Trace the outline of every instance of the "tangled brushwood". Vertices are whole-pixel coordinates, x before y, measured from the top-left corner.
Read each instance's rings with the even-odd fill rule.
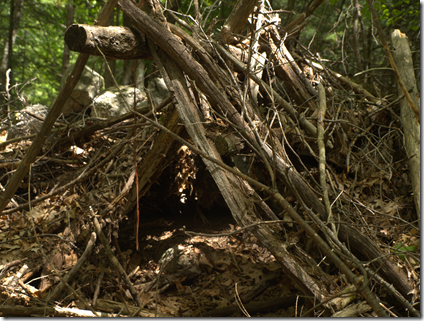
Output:
[[[407,78],[409,65],[403,65],[408,50],[396,50],[390,59],[401,82],[398,95],[382,96],[332,70],[330,64],[299,42],[298,37],[322,1],[313,1],[306,11],[284,26],[268,1],[238,1],[220,29],[215,28],[216,19],[206,28],[195,4],[194,17],[163,9],[157,0],[147,0],[137,5],[130,0],[108,1],[94,26],[72,25],[64,36],[70,49],[81,53],[49,112],[41,117],[28,110],[21,113],[39,120],[37,130],[17,133],[0,143],[2,161],[0,182],[5,188],[1,198],[0,248],[3,258],[0,273],[0,315],[7,316],[231,316],[244,315],[289,316],[420,316],[419,117],[416,112],[418,91]],[[89,113],[96,100],[72,117],[59,116],[90,55],[98,55],[106,65],[113,59],[144,59],[151,61],[150,70],[157,69],[150,90],[139,86],[140,102],[131,103],[131,90],[124,113],[101,118]],[[115,6],[128,17],[134,27],[105,27],[108,16]],[[397,30],[390,39],[397,49],[409,44]],[[152,98],[153,87],[164,85],[161,99]],[[171,257],[172,264],[161,262],[175,252]]]

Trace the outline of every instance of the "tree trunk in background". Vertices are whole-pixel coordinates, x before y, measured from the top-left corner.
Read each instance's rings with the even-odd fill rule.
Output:
[[[144,88],[145,69],[145,61],[144,59],[140,59],[136,61],[136,87],[142,91],[146,90]]]
[[[66,22],[66,27],[68,27],[73,24],[74,18],[74,0],[68,0],[68,3],[66,7],[67,11]],[[62,76],[66,70],[69,66],[70,56],[70,51],[68,47],[65,42],[64,49],[63,59],[62,66]]]
[[[16,38],[21,18],[22,17],[24,0],[11,0],[10,15],[9,36],[6,41],[3,50],[3,55],[2,59],[0,63],[0,92],[6,91],[6,74],[7,69],[12,68],[12,60],[13,48]],[[6,101],[2,95],[0,95],[0,105],[4,104]],[[10,83],[12,83],[11,78],[12,80],[13,70],[10,76]]]
[[[122,85],[128,85],[131,83],[131,79],[132,71],[134,63],[134,60],[124,60],[124,68],[120,83]]]
[[[105,82],[105,89],[111,87],[115,86],[112,76],[115,77],[116,73],[116,60],[107,60],[108,66],[109,64],[110,70],[106,67],[104,76]],[[112,71],[112,75],[111,74]]]
[[[287,14],[287,17],[282,19],[282,26],[285,26],[291,22],[294,15],[292,14],[294,13],[289,13],[291,14]],[[295,0],[289,0],[286,7],[283,9],[289,11],[294,11]],[[273,7],[274,9],[274,4]]]
[[[113,78],[116,77],[116,60],[114,59],[108,59],[107,62],[109,66],[109,69],[106,65],[105,68],[104,78],[105,82],[105,88],[107,88],[111,87],[115,85]],[[112,14],[109,19],[107,25],[108,26],[114,26],[114,14]],[[118,11],[117,9],[115,12]]]
[[[407,156],[409,160],[409,170],[416,208],[418,223],[420,227],[420,124],[405,97],[401,101],[401,116]],[[408,39],[405,34],[402,33],[397,29],[391,34],[392,44],[395,49],[393,52],[393,57],[397,66],[400,76],[405,85],[406,89],[410,91],[410,95],[416,106],[420,109],[420,98],[416,83],[415,75],[412,63],[412,57]],[[398,90],[400,96],[403,92],[398,84]]]
[[[145,59],[139,59],[137,60],[124,60],[124,68],[123,73],[121,79],[120,85],[128,85],[134,83],[134,72],[133,74],[134,63],[136,63],[136,87],[144,92],[145,65]],[[123,25],[127,27],[133,27],[127,15],[123,15]],[[171,3],[175,3],[179,3],[175,0]]]
[[[370,68],[371,62],[372,41],[373,36],[372,32],[372,28],[368,28],[367,30],[364,30],[364,37],[363,58],[363,69],[366,70]],[[365,77],[364,82],[365,83],[369,82],[368,81]]]
[[[129,85],[132,81],[133,77],[131,77],[132,75],[132,70],[134,65],[134,61],[132,60],[124,60],[124,68],[120,83],[122,85]],[[129,19],[126,15],[123,15],[123,25],[127,27],[131,27],[131,23]]]
[[[359,38],[361,33],[360,34],[359,27],[360,10],[359,1],[357,0],[354,1],[353,18],[353,49],[355,60],[356,65],[356,69],[355,72],[358,72],[362,67]],[[365,77],[365,73],[364,76],[362,77]]]

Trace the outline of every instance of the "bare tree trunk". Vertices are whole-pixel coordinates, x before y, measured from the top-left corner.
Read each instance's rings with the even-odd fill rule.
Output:
[[[282,26],[285,26],[290,23],[292,19],[294,14],[294,10],[295,0],[288,0],[287,6],[284,9],[288,11],[292,11],[292,13],[288,14],[287,13],[287,17],[283,19]],[[272,7],[274,8],[273,4]]]
[[[414,196],[419,227],[420,225],[420,125],[410,106],[404,97],[401,102],[401,119],[404,132],[406,152],[409,160],[409,172],[412,183],[412,187]],[[404,83],[407,90],[412,91],[410,95],[416,106],[419,108],[420,101],[415,78],[415,74],[413,69],[411,52],[409,46],[408,39],[405,34],[401,33],[397,28],[391,35],[393,45],[395,49],[393,52],[393,56],[401,78]],[[403,92],[398,84],[398,90],[400,96]]]
[[[145,89],[144,87],[145,69],[145,60],[143,59],[141,59],[136,61],[136,75],[135,86],[142,91],[146,90]]]
[[[6,77],[5,72],[10,68],[12,68],[12,64],[13,48],[17,35],[18,30],[23,11],[24,0],[11,0],[10,15],[9,36],[4,45],[3,51],[3,55],[2,59],[0,63],[0,92],[6,92]],[[6,102],[1,94],[0,97],[0,105]],[[13,78],[12,74],[10,77]],[[10,83],[12,82],[10,79]]]
[[[360,8],[358,0],[354,0],[353,19],[353,48],[356,66],[356,71],[361,69],[362,66],[361,61],[360,49],[359,38],[360,35],[359,28]]]
[[[68,27],[73,24],[74,18],[74,0],[68,0],[68,3],[66,7],[67,11],[66,22],[66,27]],[[70,56],[70,51],[68,47],[65,42],[64,49],[64,51],[62,65],[62,75],[64,74],[66,70],[69,66]]]
[[[104,78],[105,80],[105,88],[108,88],[114,86],[115,82],[113,80],[116,74],[116,63],[115,59],[107,59],[107,64],[109,65],[109,69],[106,65],[105,68]],[[114,26],[114,14],[112,14],[109,18],[107,25],[108,26]]]
[[[120,83],[122,85],[129,85],[131,82],[131,78],[133,66],[134,64],[134,60],[124,60],[124,68]]]
[[[132,60],[125,60],[124,63],[124,68],[123,73],[121,79],[121,85],[128,85],[131,83],[132,79],[132,71],[134,63],[134,61]],[[127,27],[131,27],[131,23],[128,17],[129,16],[123,15],[123,25]]]

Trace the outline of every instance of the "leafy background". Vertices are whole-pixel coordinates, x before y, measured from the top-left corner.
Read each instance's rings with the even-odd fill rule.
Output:
[[[64,34],[66,30],[66,6],[69,0],[25,0],[22,18],[13,50],[12,69],[12,84],[23,84],[31,79],[37,78],[23,89],[30,103],[51,104],[58,92],[62,75],[62,59],[64,48]],[[360,51],[363,57],[367,56],[365,50],[370,47],[369,59],[364,66],[355,66],[353,52],[352,30],[353,2],[344,0],[330,0],[321,5],[309,19],[307,25],[300,35],[299,42],[302,46],[297,45],[296,50],[309,50],[313,53],[319,53],[322,59],[326,60],[328,67],[350,77],[364,69],[389,67],[388,61],[374,29],[370,32],[372,26],[369,8],[365,1],[360,1],[362,18],[361,20]],[[374,5],[386,34],[386,42],[390,39],[390,32],[396,28],[407,35],[410,41],[418,80],[419,80],[420,18],[420,2],[404,0],[402,1],[375,1]],[[219,19],[214,32],[217,32],[236,2],[229,0],[218,1],[206,0],[200,2],[203,17],[207,16],[206,27],[213,17]],[[106,1],[86,0],[74,0],[74,23],[92,24]],[[293,19],[304,10],[309,1],[294,1],[272,0],[271,5],[276,10],[281,9],[292,10],[295,14],[290,16],[284,12],[280,14],[283,24]],[[8,36],[10,17],[10,1],[4,0],[0,6],[0,53],[2,53]],[[395,90],[395,83],[391,71],[378,69],[368,74],[379,82],[383,94],[387,94]],[[194,11],[190,0],[181,0],[180,5],[180,12],[190,15]],[[103,63],[93,56],[87,65],[104,72]],[[115,12],[115,24],[123,25],[122,13]],[[71,52],[70,63],[75,62],[78,53]],[[116,71],[121,70],[124,64],[122,61],[117,61]],[[23,108],[18,104],[14,104],[11,108]],[[357,78],[358,83],[365,80]],[[374,91],[370,85],[368,90]]]

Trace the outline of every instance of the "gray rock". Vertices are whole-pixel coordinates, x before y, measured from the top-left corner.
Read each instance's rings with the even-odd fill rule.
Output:
[[[129,112],[133,109],[134,103],[134,86],[121,86],[120,89],[122,96],[119,91],[116,87],[110,87],[105,91],[95,98],[91,110],[91,116],[94,117],[109,119],[109,118],[122,115]],[[136,88],[136,108],[141,107],[148,104],[146,98],[146,94],[142,91]]]
[[[111,87],[104,91],[97,97],[94,99],[91,110],[91,116],[95,117],[108,119],[112,117],[119,116],[129,112],[133,109],[134,101],[134,87],[131,85],[127,86],[120,86],[121,94],[116,87]],[[147,90],[156,108],[162,101],[168,97],[169,92],[162,78],[154,78],[149,83]],[[136,106],[137,108],[149,105],[147,97],[145,92],[139,89],[136,89]]]
[[[99,92],[104,86],[104,78],[98,73],[87,66],[85,66],[84,70],[81,76],[70,97],[65,104],[62,111],[65,116],[68,116],[72,113],[77,113],[81,111],[86,107],[92,103],[93,99],[97,96]],[[71,72],[75,64],[71,64],[65,72],[62,81],[61,86],[63,87],[67,78]]]
[[[37,115],[45,118],[48,112],[48,107],[38,104],[34,104],[36,105],[29,106],[24,109],[19,111],[15,113],[16,121],[17,123],[12,126],[8,131],[7,139],[12,139],[16,137],[20,137],[34,134],[38,133],[44,121],[38,119],[28,113]]]

